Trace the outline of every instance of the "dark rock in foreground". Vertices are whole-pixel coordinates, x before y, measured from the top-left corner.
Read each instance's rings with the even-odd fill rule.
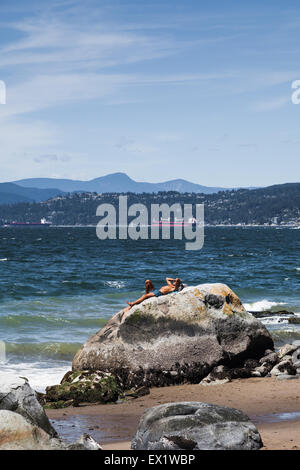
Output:
[[[229,287],[223,284],[204,284],[199,286],[185,288],[182,292],[149,299],[125,313],[121,311],[109,320],[103,329],[89,339],[76,354],[73,361],[73,370],[101,371],[111,373],[123,390],[143,386],[160,386],[184,383],[198,383],[216,366],[221,364],[231,367],[241,367],[246,359],[259,359],[267,349],[273,350],[273,340],[264,325],[245,310],[240,300]]]
[[[255,450],[260,448],[263,444],[259,433],[246,414],[239,410],[200,402],[182,402],[165,404],[148,409],[142,416],[131,446],[135,450]]]
[[[5,410],[12,411],[21,415],[31,423],[38,426],[48,434],[54,437],[57,433],[50,423],[50,422],[38,400],[35,391],[30,386],[26,379],[19,377],[4,377],[1,378],[0,389],[0,410]]]

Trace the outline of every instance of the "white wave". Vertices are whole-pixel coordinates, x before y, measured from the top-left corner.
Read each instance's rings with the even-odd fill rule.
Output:
[[[298,271],[300,271],[300,267],[298,267],[294,268]]]
[[[8,261],[8,259],[6,258],[2,258],[1,260],[0,258],[0,262]]]
[[[67,371],[71,370],[71,362],[69,366],[68,365],[57,367],[49,367],[49,363],[46,367],[38,363],[22,363],[16,364],[4,363],[0,363],[1,373],[1,378],[14,376],[15,377],[26,377],[28,380],[31,387],[36,391],[44,393],[47,386],[59,384],[63,377]]]
[[[270,301],[266,299],[264,299],[259,301],[251,303],[245,303],[243,304],[246,310],[251,311],[259,312],[267,310],[269,310],[273,307],[280,305],[284,305],[284,303],[282,302],[278,302]]]
[[[278,316],[266,317],[259,320],[266,325],[284,324],[288,324],[288,318],[291,316],[285,316],[282,315]]]
[[[113,287],[117,289],[120,289],[125,287],[126,283],[123,281],[105,281],[105,285],[110,286],[108,287]]]

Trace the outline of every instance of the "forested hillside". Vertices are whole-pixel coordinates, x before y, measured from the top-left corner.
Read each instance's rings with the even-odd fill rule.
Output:
[[[135,203],[144,203],[150,211],[151,204],[157,204],[166,203],[170,205],[175,203],[186,204],[205,204],[205,223],[213,225],[226,224],[300,224],[300,183],[289,183],[291,184],[276,185],[265,188],[250,190],[245,189],[225,191],[214,194],[208,194],[180,193],[171,191],[154,194],[144,193],[140,194],[130,193],[122,193],[128,196],[128,205]],[[23,221],[33,222],[45,217],[55,225],[96,225],[100,219],[96,215],[96,210],[99,204],[106,203],[112,203],[118,211],[118,193],[76,193],[55,197],[45,202],[35,203],[20,203],[0,206],[0,222]]]

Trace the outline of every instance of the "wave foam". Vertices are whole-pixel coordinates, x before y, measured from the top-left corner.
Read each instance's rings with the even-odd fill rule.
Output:
[[[284,303],[282,302],[278,302],[270,301],[266,299],[264,299],[259,301],[251,303],[245,303],[243,304],[246,310],[251,311],[259,312],[267,310],[269,310],[273,307],[279,306],[280,305],[284,305]]]
[[[288,324],[288,318],[290,317],[289,315],[287,316],[280,315],[280,316],[265,317],[259,320],[264,324],[267,325],[284,324]]]
[[[123,281],[104,281],[104,284],[110,287],[112,287],[118,289],[124,288],[126,285],[127,284]]]
[[[31,387],[36,391],[44,393],[47,386],[59,384],[66,372],[71,369],[71,364],[58,367],[42,367],[42,364],[38,363],[34,363],[4,364],[1,363],[1,378],[14,376],[15,377],[26,377],[28,380]]]

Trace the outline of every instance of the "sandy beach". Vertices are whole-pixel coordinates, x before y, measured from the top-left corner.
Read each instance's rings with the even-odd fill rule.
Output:
[[[261,434],[265,450],[300,450],[300,379],[282,381],[272,378],[253,378],[237,380],[227,384],[211,386],[193,385],[184,385],[151,389],[149,395],[121,403],[104,405],[83,405],[79,407],[53,410],[47,410],[48,417],[53,420],[58,432],[69,438],[76,432],[80,433],[87,432],[94,436],[102,445],[104,449],[111,450],[130,449],[130,442],[138,424],[141,415],[145,409],[157,405],[170,402],[187,401],[201,401],[241,409],[248,415],[255,424]]]

